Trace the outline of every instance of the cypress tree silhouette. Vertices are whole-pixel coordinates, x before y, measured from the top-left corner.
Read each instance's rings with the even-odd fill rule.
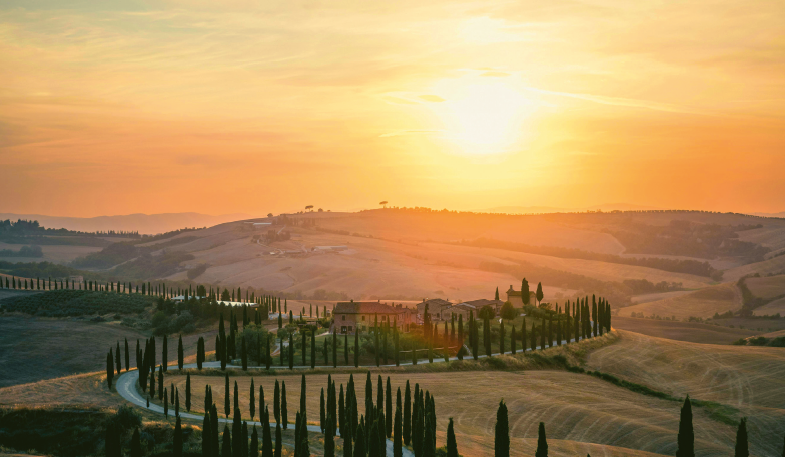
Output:
[[[735,457],[749,457],[748,440],[746,425],[746,418],[742,418],[739,424],[736,437],[735,452]]]
[[[248,457],[258,457],[259,446],[258,435],[255,425],[254,425],[252,430],[251,437],[250,447]]]
[[[231,398],[229,380],[228,373],[226,373],[225,376],[225,402],[224,407],[225,417],[228,418],[228,414],[231,412],[230,408],[231,402]]]
[[[251,381],[249,395],[249,410],[251,417],[252,420],[255,414],[255,407],[256,409],[255,402],[255,391],[254,380],[252,376]],[[260,411],[261,413],[261,408]]]
[[[678,449],[675,457],[694,457],[694,433],[692,421],[692,412],[690,399],[688,394],[681,409],[678,437],[677,439]]]
[[[392,390],[390,377],[388,375],[386,385],[385,412],[386,416],[385,417],[386,421],[385,425],[386,437],[389,438],[392,436],[393,419],[392,402]]]
[[[139,432],[138,427],[134,430],[130,445],[130,457],[142,457],[142,452]]]
[[[285,381],[281,381],[281,422],[284,430],[288,429],[287,403],[286,396],[286,392]]]
[[[173,453],[174,457],[182,457],[182,446],[183,448],[182,436],[181,423],[179,415],[176,418],[176,422],[174,431],[173,442]]]
[[[393,431],[394,441],[393,445],[394,457],[402,457],[403,453],[402,449],[403,447],[403,427],[402,422],[403,418],[401,392],[400,388],[397,389],[397,400],[394,421],[394,429]]]
[[[494,453],[495,457],[509,457],[510,447],[509,427],[507,407],[503,400],[501,400],[497,412],[497,419],[495,429],[495,440]]]
[[[405,390],[404,400],[403,423],[403,439],[406,446],[409,446],[411,442],[411,418],[412,414],[411,405],[411,394],[410,383],[407,379]]]
[[[538,302],[538,304],[541,303],[544,296],[542,288],[541,282],[539,282],[537,287],[536,294],[536,298]]]
[[[321,389],[320,400],[320,428],[322,433],[326,432],[325,431],[326,420],[325,409],[325,405],[324,388]]]
[[[306,381],[305,376],[303,373],[301,379],[300,403],[300,413],[304,415],[306,414]]]
[[[186,383],[186,399],[185,397],[186,407],[187,411],[190,411],[191,401],[191,386],[190,373],[187,374]]]
[[[449,421],[447,432],[447,445],[446,443],[447,451],[447,457],[459,457],[459,455],[457,447],[457,443],[455,435],[454,430],[453,418],[451,417]]]
[[[222,438],[221,457],[232,457],[232,450],[231,435],[229,430],[228,425],[225,425]]]
[[[276,378],[274,390],[274,402],[273,400],[274,417],[277,424],[281,423],[280,422],[280,389],[279,382]]]
[[[548,446],[545,431],[545,427],[543,422],[539,422],[538,439],[538,445],[537,450],[534,457],[548,457]]]
[[[182,371],[184,364],[184,353],[183,346],[182,337],[180,334],[178,342],[178,369]]]
[[[280,424],[276,424],[275,437],[275,444],[274,457],[281,457],[282,451],[282,435],[281,428]]]

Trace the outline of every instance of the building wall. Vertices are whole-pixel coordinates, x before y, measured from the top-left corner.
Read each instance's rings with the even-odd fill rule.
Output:
[[[354,333],[358,327],[363,332],[367,332],[374,326],[376,317],[378,317],[378,323],[381,327],[389,322],[391,326],[396,323],[400,332],[408,332],[411,323],[411,319],[407,317],[407,313],[399,314],[334,314],[334,324],[335,328],[338,333]]]

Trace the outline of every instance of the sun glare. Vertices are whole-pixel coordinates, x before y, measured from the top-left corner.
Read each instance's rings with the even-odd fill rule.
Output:
[[[444,102],[431,104],[431,107],[445,125],[447,136],[467,154],[491,154],[507,152],[521,140],[526,129],[526,121],[535,109],[535,103],[510,83],[500,78],[487,78],[487,80],[473,81],[468,84],[457,85],[460,81],[447,81],[437,93],[444,98]]]

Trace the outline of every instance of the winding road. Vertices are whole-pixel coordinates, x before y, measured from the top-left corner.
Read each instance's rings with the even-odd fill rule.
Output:
[[[138,377],[138,369],[121,373],[115,384],[116,391],[126,400],[138,406],[157,413],[164,414],[164,407],[154,404],[147,405],[146,399],[141,396],[136,388]],[[181,418],[203,421],[204,416],[180,411]],[[393,441],[387,439],[387,457],[394,457]],[[203,362],[203,368],[220,368],[220,362]],[[315,425],[307,425],[307,431],[322,433],[320,427]],[[403,457],[414,457],[413,453],[404,446],[403,451]],[[299,365],[292,367],[299,370],[311,369],[310,365]],[[282,370],[289,370],[288,366],[271,366],[271,369]],[[218,422],[231,423],[232,419],[220,418]],[[411,361],[400,363],[400,367],[413,365]],[[197,367],[195,363],[184,365],[184,369]],[[241,366],[227,364],[227,368],[241,369]],[[434,363],[445,363],[444,358],[434,359]],[[249,366],[248,369],[266,369],[262,366]],[[352,366],[345,366],[339,365],[336,369],[355,368]],[[359,368],[378,368],[374,365],[364,365]],[[418,363],[431,363],[426,359],[418,359]],[[262,425],[257,421],[250,421],[248,425]],[[395,367],[395,364],[385,364],[378,367]],[[456,357],[449,357],[450,362],[459,359]],[[328,366],[320,366],[319,369],[332,368]],[[486,358],[488,355],[479,355],[478,358]],[[501,353],[495,353],[491,356],[501,355]],[[568,342],[575,342],[574,338]],[[511,354],[511,350],[504,353]],[[468,355],[467,360],[473,358]],[[272,426],[276,424],[271,421]],[[529,352],[534,349],[527,349]],[[535,349],[540,349],[539,345]]]

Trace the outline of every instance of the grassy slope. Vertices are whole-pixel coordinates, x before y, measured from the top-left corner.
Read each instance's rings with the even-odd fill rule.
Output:
[[[44,379],[55,378],[73,374],[104,369],[106,351],[119,340],[122,354],[124,350],[123,338],[128,338],[131,355],[131,366],[135,364],[135,344],[138,337],[142,345],[149,335],[114,323],[93,323],[88,321],[78,320],[36,318],[18,315],[0,317],[0,387],[32,382]],[[204,335],[208,352],[214,348],[214,340],[217,330],[211,329],[183,337],[185,356],[195,354],[198,337]],[[177,359],[177,336],[170,340],[168,345],[169,361],[174,363]],[[161,341],[158,337],[157,343],[159,361],[161,354]]]
[[[778,276],[748,278],[745,282],[754,296],[764,298],[772,298],[781,296],[785,294],[785,275],[776,275]]]
[[[685,294],[623,308],[620,313],[625,316],[630,316],[632,312],[643,312],[645,316],[655,314],[664,317],[676,316],[680,320],[686,319],[691,316],[707,318],[712,316],[716,313],[724,313],[730,310],[734,311],[741,308],[741,298],[740,293],[733,283],[719,285]]]
[[[689,394],[694,398],[719,402],[738,408],[744,416],[748,416],[752,452],[756,455],[775,455],[780,451],[785,430],[782,425],[785,415],[785,352],[778,348],[765,348],[707,345],[667,340],[621,331],[618,344],[599,349],[589,355],[588,364],[590,368],[615,375],[623,379],[679,396]],[[732,427],[715,426],[719,439],[732,442],[735,432]]]
[[[760,332],[748,329],[741,329],[690,322],[669,321],[649,319],[622,317],[614,317],[613,322],[613,327],[650,336],[688,342],[708,344],[730,344],[739,339],[759,333]]]

